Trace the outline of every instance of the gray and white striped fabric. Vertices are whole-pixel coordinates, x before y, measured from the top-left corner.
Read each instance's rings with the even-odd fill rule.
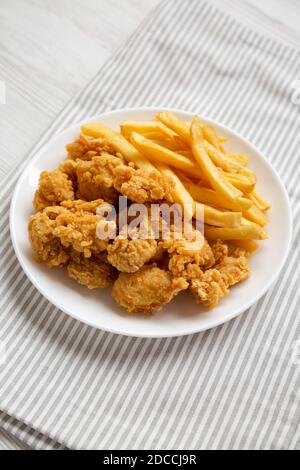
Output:
[[[287,262],[276,285],[254,306],[238,318],[210,331],[180,338],[160,339],[138,339],[110,334],[90,328],[60,312],[38,293],[23,273],[15,257],[9,238],[8,213],[10,199],[18,172],[11,174],[1,189],[1,295],[0,335],[6,349],[6,358],[0,367],[0,425],[33,448],[54,448],[60,446],[77,449],[145,449],[293,449],[299,447],[299,356],[296,349],[299,344],[299,267],[300,255],[299,242],[300,108],[292,99],[292,84],[300,75],[300,51],[255,32],[223,13],[211,2],[199,0],[169,0],[162,3],[80,94],[67,106],[31,153],[28,159],[53,135],[74,122],[109,109],[144,105],[182,108],[215,118],[242,133],[263,151],[280,174],[288,190],[293,206],[295,224],[293,245]]]

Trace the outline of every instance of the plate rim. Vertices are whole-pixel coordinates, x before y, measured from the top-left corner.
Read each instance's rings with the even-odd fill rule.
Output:
[[[61,131],[54,134],[49,141],[45,143],[27,163],[18,178],[11,200],[9,212],[9,224],[11,240],[17,259],[26,275],[35,288],[53,305],[67,315],[82,323],[106,332],[130,337],[155,338],[179,337],[198,333],[212,329],[225,323],[242,314],[259,300],[271,287],[278,277],[286,261],[291,245],[293,230],[293,219],[291,206],[287,191],[277,171],[265,156],[261,150],[241,134],[217,120],[201,114],[201,119],[210,124],[219,126],[247,144],[265,163],[277,181],[281,190],[287,210],[288,222],[288,239],[280,262],[271,276],[260,291],[240,308],[234,310],[221,319],[215,319],[210,326],[198,327],[191,328],[179,333],[162,334],[142,333],[135,331],[131,332],[105,326],[101,326],[72,312],[67,308],[60,305],[59,301],[55,301],[47,295],[47,292],[39,285],[34,276],[32,276],[24,261],[15,236],[14,216],[13,216],[20,187],[28,172],[28,167],[38,160],[39,156],[52,144],[55,139],[59,140],[64,133],[71,131],[85,123],[126,112],[140,112],[145,111],[155,113],[161,111],[167,111],[192,115],[197,113],[176,108],[162,107],[141,106],[139,107],[121,108],[101,113],[75,122]]]

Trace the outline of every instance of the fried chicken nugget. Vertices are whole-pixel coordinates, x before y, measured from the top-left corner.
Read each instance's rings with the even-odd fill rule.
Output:
[[[107,262],[103,256],[94,256],[90,258],[87,258],[75,252],[71,252],[71,259],[67,267],[67,271],[69,276],[74,279],[80,284],[92,289],[99,288],[106,288],[113,284],[118,272]]]
[[[170,255],[169,265],[169,269],[174,276],[182,276],[189,280],[199,277],[201,274],[203,269],[206,269],[215,263],[215,259],[212,251],[208,243],[202,234],[198,233],[199,241],[199,249],[190,251],[186,248],[189,246],[190,241],[185,239],[169,239],[162,242]]]
[[[46,208],[42,212],[38,212],[30,217],[29,222],[28,229],[30,242],[36,258],[39,262],[43,263],[49,267],[61,267],[67,264],[69,257],[69,253],[62,245],[58,237],[53,234],[56,226],[56,217],[65,210],[60,207],[55,206]]]
[[[225,242],[221,242],[223,241],[219,239],[218,240],[210,245],[212,250],[212,251],[215,261],[216,264],[221,262],[224,258],[228,256],[228,246]]]
[[[59,205],[62,201],[66,200],[70,200],[74,199],[74,192],[72,182],[64,172],[59,169],[56,169],[52,171],[43,171],[40,175],[38,188],[35,193],[33,204],[36,211],[40,211],[45,208],[49,206],[54,206]]]
[[[94,157],[103,153],[108,153],[112,155],[116,155],[116,152],[113,147],[102,138],[95,138],[91,137],[81,134],[80,137],[73,142],[66,145],[66,149],[68,153],[68,158],[75,160],[79,159],[82,160],[90,160]]]
[[[216,306],[221,298],[225,296],[229,293],[229,287],[248,278],[250,274],[250,270],[246,258],[242,256],[237,258],[233,257],[224,257],[222,261],[213,268],[202,273],[198,278],[191,281],[190,289],[197,303],[201,304],[209,308]]]
[[[135,170],[132,166],[121,165],[114,169],[114,188],[133,202],[141,203],[157,201],[170,198],[170,194],[174,187],[174,184],[172,180],[155,172],[147,174],[140,170]]]
[[[78,190],[80,198],[90,201],[100,198],[102,198],[106,201],[112,204],[116,204],[118,200],[118,192],[114,186],[114,170],[123,163],[120,158],[106,154],[102,154],[101,156],[97,156],[88,161],[77,161],[77,167],[76,169],[78,185]]]
[[[76,194],[78,184],[77,183],[77,175],[76,171],[77,167],[77,161],[72,160],[70,159],[66,159],[59,165],[58,169],[60,170],[67,175],[67,176],[72,182],[74,193]]]
[[[155,310],[161,309],[163,305],[169,302],[182,290],[187,289],[188,283],[183,277],[173,277],[171,273],[153,265],[151,266],[145,266],[135,273],[121,273],[115,282],[111,293],[119,305],[126,308],[131,313],[135,313],[142,312],[146,314],[150,314]]]
[[[65,201],[62,206],[63,209],[68,209],[61,212],[56,219],[56,226],[54,230],[54,235],[58,237],[64,247],[69,247],[81,253],[88,258],[95,254],[102,252],[107,248],[108,241],[97,237],[97,224],[104,218],[101,216],[96,214],[96,210],[104,201],[100,199],[91,202],[87,202],[79,200],[73,201]]]
[[[156,254],[157,245],[157,241],[153,239],[126,239],[118,237],[107,247],[108,261],[121,272],[133,273],[137,271]]]

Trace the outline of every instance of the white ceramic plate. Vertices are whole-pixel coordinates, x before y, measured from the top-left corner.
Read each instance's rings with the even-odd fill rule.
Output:
[[[89,290],[69,278],[64,270],[49,269],[38,264],[34,261],[27,234],[28,218],[32,212],[32,200],[37,185],[40,172],[45,169],[52,170],[66,157],[65,145],[75,139],[79,133],[81,123],[74,125],[52,139],[30,162],[18,181],[12,200],[10,214],[10,226],[13,245],[20,264],[31,281],[42,294],[62,311],[83,322],[97,328],[112,332],[126,335],[148,337],[166,337],[184,335],[206,330],[221,324],[237,316],[256,302],[267,290],[278,276],[287,256],[292,233],[292,220],[288,198],[284,187],[275,171],[261,153],[252,145],[236,133],[220,124],[202,117],[203,121],[213,124],[220,134],[229,137],[228,148],[235,152],[244,153],[250,157],[250,166],[258,175],[258,192],[272,204],[268,226],[269,240],[260,243],[261,249],[250,258],[252,276],[246,281],[232,288],[230,295],[223,299],[217,307],[211,310],[205,310],[195,303],[189,292],[183,292],[164,308],[152,316],[130,315],[117,306],[108,290]],[[153,108],[138,108],[110,112],[87,119],[101,121],[115,128],[123,121],[129,119],[151,119],[159,109]],[[171,110],[187,121],[193,116],[189,113],[175,110]]]

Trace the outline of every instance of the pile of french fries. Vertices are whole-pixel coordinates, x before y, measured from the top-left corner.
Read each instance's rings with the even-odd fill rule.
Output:
[[[206,238],[211,240],[222,239],[252,252],[258,247],[256,241],[268,238],[264,228],[268,221],[267,212],[270,206],[256,191],[256,174],[247,167],[248,161],[247,156],[226,151],[223,144],[228,139],[218,135],[213,127],[204,123],[197,115],[189,122],[182,121],[171,112],[158,112],[154,120],[144,121],[125,121],[120,126],[120,132],[115,131],[104,124],[96,122],[84,124],[81,129],[83,134],[98,138],[105,138],[124,158],[128,162],[132,162],[146,173],[158,171],[172,179],[176,185],[172,195],[173,201],[182,205],[190,218],[194,217],[198,206],[204,214],[204,230]]]

